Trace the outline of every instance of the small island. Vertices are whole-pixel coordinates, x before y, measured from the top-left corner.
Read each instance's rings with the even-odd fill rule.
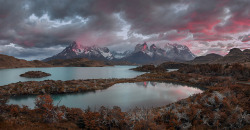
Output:
[[[25,73],[20,75],[21,77],[32,78],[40,78],[44,77],[51,76],[51,74],[40,71],[27,71],[29,72],[25,72]]]
[[[158,72],[158,73],[162,72],[166,72],[167,70],[164,68],[160,66],[155,67],[154,65],[141,65],[143,66],[139,66],[135,68],[132,68],[131,70],[143,72]]]

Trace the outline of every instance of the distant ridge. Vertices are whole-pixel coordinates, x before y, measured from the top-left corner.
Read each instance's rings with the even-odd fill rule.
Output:
[[[211,63],[215,61],[216,60],[221,59],[219,58],[223,58],[223,56],[213,53],[209,54],[205,55],[207,56],[200,56],[195,58],[194,60],[190,61],[190,63],[201,64]]]
[[[199,64],[204,64],[208,63],[208,64],[212,63],[210,64],[217,63],[223,64],[230,63],[243,63],[250,62],[250,49],[246,49],[243,51],[242,51],[238,48],[235,48],[231,49],[227,55],[223,56],[216,54],[212,53],[205,56],[201,56],[197,57],[193,60],[188,63]]]
[[[32,67],[52,67],[52,65],[45,63],[41,61],[36,60],[32,61],[28,61],[20,59],[18,59],[14,57],[1,54],[0,55],[0,68],[17,68]]]
[[[241,63],[250,62],[250,49],[246,49],[243,51],[242,51],[238,48],[234,48],[232,49],[231,49],[229,53],[223,57],[219,59],[215,60],[214,64],[215,63]]]

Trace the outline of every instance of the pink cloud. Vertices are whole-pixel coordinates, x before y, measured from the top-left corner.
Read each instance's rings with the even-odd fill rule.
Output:
[[[249,42],[250,40],[250,34],[242,36],[241,35],[238,39],[242,41],[243,42]]]
[[[199,41],[209,41],[207,42],[216,41],[224,41],[230,40],[234,39],[230,36],[223,35],[217,34],[213,35],[209,35],[202,33],[197,33],[193,34],[193,36],[194,40]]]
[[[213,33],[213,28],[222,21],[217,18],[219,17],[213,16],[210,14],[194,12],[189,16],[186,17],[190,19],[191,19],[187,24],[182,27],[178,28],[178,30],[188,30],[192,33],[203,33],[208,35],[212,35],[216,33],[214,31]],[[205,16],[207,17],[204,17]]]

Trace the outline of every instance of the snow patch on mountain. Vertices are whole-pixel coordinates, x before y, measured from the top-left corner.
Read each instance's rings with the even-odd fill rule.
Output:
[[[125,51],[113,51],[111,52],[112,54],[115,59],[121,59],[128,56],[133,52],[129,50]]]

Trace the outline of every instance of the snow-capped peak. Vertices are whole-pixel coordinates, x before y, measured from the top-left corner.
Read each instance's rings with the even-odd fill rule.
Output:
[[[101,48],[102,47],[92,46],[84,46],[76,42],[72,42],[69,46],[65,48],[62,52],[57,55],[57,57],[60,57],[61,59],[78,58],[84,57],[85,58],[96,59],[94,58],[101,59],[105,59],[112,60],[113,58],[113,56],[107,47]]]
[[[140,52],[138,51],[147,52],[149,51],[147,43],[142,43],[144,44],[137,44],[135,48],[135,52]]]
[[[69,48],[73,51],[77,53],[81,52],[83,48],[82,45],[78,44],[80,43],[72,42],[69,46]]]

